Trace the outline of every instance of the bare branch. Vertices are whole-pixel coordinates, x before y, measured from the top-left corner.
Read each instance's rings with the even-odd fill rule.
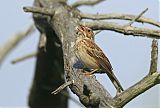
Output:
[[[157,84],[160,84],[160,73],[157,72],[151,75],[149,75],[144,78],[136,84],[126,90],[120,94],[115,97],[114,97],[115,105],[113,106],[118,106],[118,108],[120,107],[120,108],[127,104],[129,102],[136,97],[146,91],[152,87]]]
[[[153,38],[152,45],[151,57],[151,61],[149,74],[152,74],[156,72],[157,70],[158,56],[158,41],[154,39]]]
[[[98,30],[94,32],[95,35],[99,34],[102,30]]]
[[[74,83],[74,80],[70,81],[68,81],[66,82],[55,90],[50,94],[52,94],[56,95],[57,94],[68,86]]]
[[[50,0],[50,2],[46,5],[41,4],[43,6],[47,8],[49,6],[53,9],[54,9],[61,12],[56,13],[50,21],[46,20],[51,17],[46,15],[44,20],[44,15],[38,14],[40,15],[34,14],[33,14],[36,27],[40,30],[40,33],[44,32],[47,38],[46,47],[46,52],[41,48],[39,48],[35,72],[35,76],[33,82],[29,98],[29,105],[30,107],[34,107],[35,105],[41,107],[45,105],[45,107],[50,107],[50,106],[55,104],[52,100],[51,95],[47,95],[49,91],[50,93],[52,86],[55,88],[61,84],[63,84],[64,78],[63,80],[64,71],[65,73],[66,81],[70,81],[74,80],[76,82],[70,86],[69,86],[72,91],[73,92],[78,96],[80,101],[87,107],[106,106],[110,107],[110,103],[107,102],[112,99],[111,95],[108,92],[96,79],[94,76],[89,76],[89,77],[85,75],[77,69],[73,67],[73,66],[77,60],[76,56],[73,52],[73,46],[76,38],[75,33],[75,27],[78,26],[79,20],[80,20],[78,14],[77,16],[78,11],[74,8],[68,8],[67,4],[57,3],[56,0]],[[56,97],[56,101],[60,101],[65,99],[64,98],[63,96],[54,96],[54,98]],[[45,90],[41,87],[46,86],[47,86],[48,90]],[[51,2],[53,4],[48,4]],[[36,5],[41,5],[37,3]],[[35,92],[35,91],[39,91],[40,92]]]
[[[91,5],[92,6],[104,1],[106,0],[79,0],[77,1],[71,5],[71,6],[76,8],[83,5]]]
[[[17,58],[11,61],[13,62],[10,63],[14,64],[25,60],[36,56],[37,54],[37,52],[32,52],[32,53],[25,55],[21,57]]]
[[[62,72],[65,70],[66,80],[69,81],[75,81],[74,84],[70,83],[68,83],[73,85],[69,86],[73,93],[74,93],[78,96],[81,103],[87,107],[92,107],[94,108],[98,106],[98,107],[113,108],[122,107],[138,95],[142,93],[153,86],[159,83],[160,83],[160,76],[158,72],[151,75],[146,76],[145,78],[136,84],[120,94],[113,98],[103,86],[98,82],[94,76],[86,76],[80,72],[80,70],[74,67],[73,67],[77,60],[77,59],[73,51],[73,49],[74,43],[77,37],[75,35],[75,30],[74,28],[78,25],[80,21],[79,17],[76,12],[79,12],[73,8],[69,8],[64,4],[59,4],[59,5],[52,3],[52,7],[57,8],[58,5],[58,8],[62,7],[62,9],[61,13],[57,13],[54,17],[50,22],[45,21],[47,22],[45,24],[49,25],[49,27],[43,27],[41,23],[41,15],[35,17],[34,19],[37,25],[42,26],[44,29],[44,31],[49,39],[47,39],[46,45],[47,49],[47,53],[46,53],[40,49],[39,51],[41,51],[39,54],[36,69],[37,67],[36,72],[37,76],[40,74],[41,75],[45,71],[49,73],[50,71],[51,75],[50,73],[49,75],[45,73],[45,77],[42,77],[38,79],[40,80],[34,80],[35,82],[34,81],[32,92],[35,92],[36,89],[34,88],[37,83],[40,88],[39,84],[44,85],[47,83],[43,83],[44,78],[45,79],[50,79],[46,81],[49,82],[51,81],[54,82],[50,76],[56,73],[59,73],[56,75],[62,76]],[[143,28],[129,27],[125,27],[124,25],[120,25],[116,23],[99,21],[94,21],[92,22],[87,22],[86,25],[95,29],[110,30],[122,33],[129,35],[133,35],[137,36],[147,35],[147,37],[158,38],[160,37],[160,32],[159,30],[155,30]],[[65,84],[56,90],[57,93],[69,85]],[[53,42],[57,42],[62,44],[61,47],[57,47]],[[34,98],[30,100],[38,101],[37,100],[39,98]],[[39,12],[39,13],[47,15],[43,12]],[[53,64],[56,69],[53,70]],[[36,104],[32,104],[33,107]],[[131,20],[135,18],[134,16]],[[39,77],[34,77],[36,79]],[[55,51],[57,52],[55,55]],[[138,20],[141,19],[140,17]],[[53,36],[50,35],[54,35],[53,39]],[[34,96],[37,97],[37,95]],[[64,66],[64,70],[63,69]]]
[[[115,103],[114,104],[113,106],[123,107],[125,105],[133,99],[149,89],[157,84],[160,84],[160,73],[157,72],[157,68],[158,52],[158,41],[154,39],[153,38],[152,45],[151,60],[150,72],[149,75],[148,75],[140,81],[120,94],[114,97],[113,101],[117,102]]]
[[[94,35],[93,40],[95,40],[95,36],[101,32],[103,31],[101,30],[96,30],[95,32],[94,30]]]
[[[137,15],[123,14],[118,14],[114,13],[106,14],[97,14],[83,13],[80,12],[79,15],[80,13],[81,18],[86,19],[98,20],[113,19],[127,20],[131,20],[135,18],[136,16]],[[141,16],[143,17],[141,17],[135,21],[139,22],[146,23],[154,25],[158,27],[160,27],[160,22],[154,20],[150,18],[148,18]]]
[[[16,34],[16,35],[11,37],[2,47],[1,45],[0,52],[0,65],[2,62],[9,53],[10,52],[24,39],[28,36],[34,32],[34,30],[35,30],[33,25],[31,25],[25,32],[21,32]]]
[[[34,7],[23,7],[23,9],[25,12],[29,12],[42,14],[50,16],[53,16],[55,12],[53,9],[46,8]]]
[[[126,26],[130,26],[136,21],[147,11],[148,11],[148,8],[147,8],[143,11],[137,16],[130,21]]]
[[[160,39],[160,30],[155,30],[146,28],[142,28],[129,26],[122,25],[112,22],[97,21],[93,21],[91,22],[82,22],[83,25],[87,25],[87,26],[97,30],[109,30],[125,34],[126,35],[140,36],[142,37],[155,38]]]

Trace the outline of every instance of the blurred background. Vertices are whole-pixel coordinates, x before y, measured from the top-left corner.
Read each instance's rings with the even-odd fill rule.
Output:
[[[127,36],[115,32],[109,31],[103,31],[96,36],[96,42],[103,50],[110,60],[116,75],[125,89],[126,89],[140,80],[148,73],[150,65],[150,59],[151,43],[152,39],[139,37]],[[34,74],[35,64],[36,59],[34,58],[12,65],[11,61],[16,58],[32,52],[36,51],[38,43],[39,37],[38,30],[34,34],[28,37],[23,41],[9,54],[0,67],[0,107],[16,108],[19,107],[27,107],[28,97],[29,92]],[[0,25],[0,45],[2,46],[10,37],[15,35],[18,31],[24,31],[33,23],[31,14],[23,12],[23,6],[32,6],[33,1],[27,0],[3,0],[0,5]],[[159,21],[159,0],[152,0],[148,1],[144,0],[107,0],[95,6],[84,6],[79,8],[82,12],[91,13],[125,13],[137,15],[147,8],[150,9],[143,15],[146,17],[152,18]],[[156,108],[160,107],[160,103],[159,96],[160,98],[159,86],[157,85],[146,92],[142,94],[126,105],[124,108]],[[106,75],[96,75],[98,79],[113,96],[115,95],[115,90],[113,86]],[[147,24],[134,23],[133,26],[145,27],[159,29],[155,27]],[[69,101],[69,108],[80,108],[82,107],[71,101]],[[127,24],[127,21],[113,20],[114,21],[123,24]],[[77,96],[70,92],[71,96],[78,100]],[[69,4],[71,4],[76,0],[68,0]]]

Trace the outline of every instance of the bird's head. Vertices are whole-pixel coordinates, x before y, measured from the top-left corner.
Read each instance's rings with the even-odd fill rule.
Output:
[[[82,38],[86,38],[93,39],[94,37],[94,33],[92,29],[86,26],[80,25],[75,29],[77,30],[77,34]]]

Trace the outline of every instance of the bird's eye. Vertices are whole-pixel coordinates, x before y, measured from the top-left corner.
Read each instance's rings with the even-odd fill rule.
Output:
[[[81,28],[84,32],[84,27],[82,27]]]
[[[91,32],[90,28],[89,30],[88,28],[88,32]]]

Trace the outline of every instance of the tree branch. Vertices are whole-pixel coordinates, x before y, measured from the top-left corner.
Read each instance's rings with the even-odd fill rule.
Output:
[[[156,72],[157,71],[158,57],[158,41],[154,39],[153,38],[152,45],[151,58],[150,70],[149,73],[150,75]]]
[[[154,30],[146,28],[141,28],[129,26],[117,24],[118,23],[109,22],[97,21],[93,21],[91,22],[82,22],[82,24],[84,24],[95,29],[104,30],[109,30],[114,31],[125,34],[126,35],[142,36],[144,37],[155,38],[159,39],[160,37],[160,31],[158,30]],[[50,9],[44,8],[38,8],[37,6],[35,10],[30,7],[29,9],[30,11],[28,12],[31,12],[35,13],[33,12],[40,13],[45,15],[49,15],[50,16],[54,14],[54,11]],[[138,16],[134,16],[132,20],[134,19],[135,20],[134,18],[136,18],[136,22],[137,21],[143,17],[140,17],[147,9],[139,15]],[[154,23],[156,23],[155,21]],[[26,10],[26,7],[25,8]],[[144,18],[143,19],[144,21]]]
[[[56,95],[57,94],[67,87],[68,86],[74,83],[74,80],[70,81],[68,81],[66,82],[55,90],[51,92],[53,93],[50,93]]]
[[[39,54],[38,55],[38,60],[42,60],[41,61],[37,61],[37,69],[35,79],[40,79],[38,80],[34,80],[34,84],[35,86],[38,82],[39,86],[44,83],[41,80],[45,79],[43,78],[38,78],[38,73],[44,73],[45,70],[45,76],[48,75],[47,79],[51,77],[52,76],[48,76],[50,71],[55,71],[54,74],[59,73],[60,76],[60,72],[57,72],[57,70],[62,70],[63,65],[64,67],[67,81],[71,81],[74,80],[75,82],[70,87],[70,88],[79,98],[82,103],[87,107],[103,106],[110,107],[110,103],[107,103],[112,97],[96,79],[95,76],[85,76],[79,69],[73,68],[74,65],[77,60],[76,56],[73,52],[73,46],[76,38],[75,33],[76,35],[75,27],[78,26],[79,18],[78,14],[78,10],[73,9],[69,8],[63,4],[63,5],[59,4],[59,5],[53,3],[52,8],[53,6],[55,10],[56,9],[58,5],[58,9],[62,8],[63,10],[60,12],[55,14],[51,20],[50,21],[46,20],[48,21],[39,20],[37,17],[42,17],[40,16],[33,15],[36,16],[34,17],[37,27],[41,26],[42,30],[41,32],[45,32],[47,38],[46,53],[45,52],[40,50]],[[30,101],[30,106],[34,106],[33,102],[36,101],[39,94],[33,94],[36,89],[41,90],[41,88],[37,88],[33,86],[32,90],[31,91],[30,97],[36,97],[35,99],[30,98],[31,102]],[[58,59],[62,57],[64,58],[64,66],[62,62],[62,59]],[[53,68],[53,65],[55,65],[54,68],[57,68],[56,69],[50,69],[50,65]],[[63,53],[61,52],[57,53],[57,51],[62,50],[63,48]],[[42,25],[42,22],[44,22],[47,26]],[[55,63],[55,59],[59,63],[59,64]],[[57,47],[57,43],[61,45]],[[53,81],[56,78],[52,78]],[[39,84],[39,80],[41,82],[40,84]]]
[[[83,5],[92,5],[92,6],[104,1],[106,0],[79,0],[77,1],[70,6],[76,8]]]
[[[153,39],[152,44],[151,59],[151,64],[149,74],[144,78],[140,81],[131,87],[126,90],[122,93],[114,98],[115,102],[116,100],[115,106],[119,106],[122,107],[130,101],[136,97],[152,87],[157,84],[160,84],[160,73],[157,72],[157,68],[158,52],[158,44],[157,40]]]
[[[23,7],[23,10],[26,12],[38,13],[50,16],[53,16],[55,12],[53,9],[46,8],[34,7]]]
[[[53,10],[56,11],[56,9],[61,9],[61,12],[55,14],[52,19],[44,18],[43,15],[47,15],[44,10],[43,12],[39,11],[40,15],[36,16],[34,13],[34,18],[36,26],[42,28],[42,31],[40,28],[41,33],[46,35],[47,40],[46,43],[46,52],[39,47],[38,60],[37,58],[36,72],[30,96],[30,107],[34,107],[36,101],[36,105],[40,107],[43,105],[48,105],[48,102],[49,101],[41,100],[45,98],[50,98],[50,96],[46,96],[45,93],[38,91],[42,91],[44,85],[48,85],[49,89],[47,92],[47,94],[50,90],[52,83],[61,78],[61,81],[53,85],[57,88],[64,81],[62,77],[64,70],[65,70],[66,81],[70,81],[74,80],[74,83],[70,85],[70,90],[78,96],[81,103],[87,107],[96,108],[103,108],[101,107],[110,108],[118,108],[122,107],[138,95],[142,93],[150,88],[155,85],[160,83],[160,74],[157,72],[147,76],[139,82],[113,98],[103,86],[97,81],[95,76],[85,76],[79,69],[74,66],[78,60],[77,59],[73,51],[73,47],[75,43],[76,38],[75,27],[78,26],[79,22],[81,23],[79,17],[80,16],[76,13],[80,12],[74,8],[70,8],[65,4],[55,3],[56,0],[52,4]],[[138,36],[147,35],[147,37],[159,38],[160,32],[159,30],[155,30],[143,28],[130,27],[110,22],[111,23],[100,21],[89,22],[85,23],[86,25],[95,29],[110,30],[122,33],[129,35],[133,35]],[[35,95],[35,90],[39,93]],[[54,103],[49,102],[50,104]],[[57,45],[58,42],[58,47]],[[44,73],[45,70],[45,75]]]
[[[50,21],[52,26],[56,32],[56,33],[60,40],[61,38],[63,52],[64,62],[64,67],[67,81],[71,81],[74,80],[74,84],[71,85],[70,88],[74,94],[75,93],[78,96],[83,105],[84,105],[87,107],[103,106],[104,104],[109,107],[110,103],[107,103],[112,97],[96,79],[95,76],[87,76],[83,74],[80,70],[73,66],[75,65],[77,61],[77,57],[75,55],[73,51],[73,46],[75,42],[77,35],[74,34],[76,34],[75,27],[77,27],[80,20],[78,18],[80,17],[75,14],[75,13],[79,12],[73,8],[73,10],[71,10],[67,8],[65,8],[65,10],[60,13],[59,13],[54,16],[54,20]],[[102,100],[104,101],[99,101]]]
[[[137,16],[130,21],[126,26],[130,26],[136,21],[147,11],[148,11],[148,8],[147,8],[143,11]]]
[[[35,30],[33,25],[31,25],[26,31],[17,33],[15,36],[13,36],[9,39],[8,40],[4,45],[0,47],[0,66],[1,64],[5,58],[18,44],[28,36],[34,32],[34,30]]]
[[[106,14],[97,14],[83,13],[81,12],[79,13],[82,19],[87,19],[98,20],[113,19],[127,20],[131,20],[135,18],[136,16],[137,15],[123,14],[112,13]],[[160,27],[160,22],[154,20],[150,18],[148,18],[141,16],[143,17],[141,17],[135,21],[138,21],[136,22],[146,23],[154,25],[158,27]]]
[[[32,53],[24,55],[24,56],[17,58],[11,61],[13,62],[10,63],[14,64],[25,60],[36,56],[37,54],[37,52],[32,52]]]
[[[95,35],[100,34],[98,33],[102,32],[102,30],[98,30],[94,32]]]
[[[156,72],[156,73],[147,76],[137,83],[123,92],[119,95],[115,96],[113,101],[115,101],[114,106],[121,107],[122,107],[132,100],[133,99],[139,95],[146,91],[150,88],[157,84],[160,84],[160,73]]]
[[[160,39],[160,30],[155,30],[146,28],[142,28],[129,26],[121,25],[116,23],[103,21],[94,21],[90,22],[81,22],[81,24],[82,24],[97,30],[109,30],[114,31],[119,33],[123,33],[125,35],[129,35],[138,36],[152,38]]]

